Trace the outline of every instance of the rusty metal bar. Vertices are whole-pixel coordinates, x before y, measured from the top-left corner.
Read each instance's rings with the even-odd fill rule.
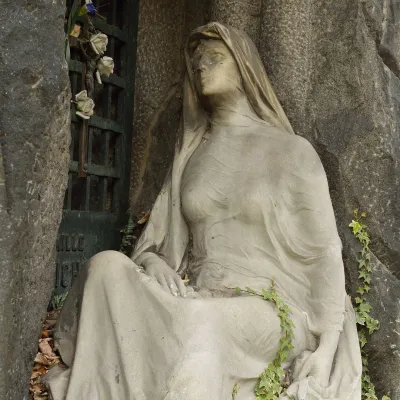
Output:
[[[87,149],[88,135],[88,120],[81,120],[81,127],[79,139],[79,148],[78,171],[78,178],[85,178],[87,175],[87,155],[88,147]],[[85,82],[86,68],[85,64],[82,64],[82,77],[81,75],[82,83],[82,87],[85,87]]]

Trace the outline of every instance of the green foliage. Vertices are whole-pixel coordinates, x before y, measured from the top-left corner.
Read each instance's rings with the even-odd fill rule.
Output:
[[[130,250],[131,250],[134,237],[133,232],[136,225],[133,221],[132,217],[130,216],[129,216],[127,224],[123,230],[121,230],[122,235],[122,239],[119,251],[126,255],[130,256],[129,255]]]
[[[362,383],[362,400],[378,400],[375,391],[375,387],[370,378],[368,367],[368,359],[365,347],[368,341],[368,337],[374,332],[379,329],[379,321],[370,316],[371,306],[364,296],[370,291],[372,267],[371,260],[371,255],[369,247],[370,239],[366,226],[362,221],[367,215],[364,213],[358,214],[358,210],[353,211],[354,218],[349,225],[352,229],[353,234],[358,240],[362,247],[360,251],[361,256],[358,260],[359,279],[361,284],[357,290],[360,296],[355,298],[355,309],[357,328],[358,326],[359,340],[362,357],[363,370],[361,379]],[[390,400],[390,396],[384,395],[381,400]]]
[[[278,352],[275,358],[260,375],[255,388],[256,400],[278,400],[284,389],[282,382],[285,376],[285,373],[281,365],[287,360],[289,353],[293,348],[292,341],[294,337],[294,333],[293,331],[294,325],[290,317],[291,312],[289,308],[280,297],[276,291],[274,283],[273,282],[269,290],[262,290],[261,294],[247,287],[244,291],[252,295],[260,297],[266,301],[273,302],[278,311],[282,335],[280,339]],[[236,292],[239,293],[243,292],[241,288],[236,288]]]
[[[71,9],[68,19],[66,28],[65,49],[65,53],[67,64],[70,60],[70,52],[69,39],[69,35],[74,25],[79,14],[81,0],[74,0]]]
[[[67,297],[68,293],[69,292],[65,292],[65,293],[58,295],[53,294],[50,305],[51,305],[51,308],[55,310],[58,309],[62,308],[63,305]]]
[[[232,400],[235,400],[237,396],[238,392],[240,388],[238,384],[236,383],[233,388],[232,395]]]

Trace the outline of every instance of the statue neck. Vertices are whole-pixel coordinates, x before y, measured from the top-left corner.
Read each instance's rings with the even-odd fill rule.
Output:
[[[233,127],[249,127],[255,123],[259,124],[263,122],[256,114],[248,101],[246,96],[232,96],[225,99],[219,99],[218,103],[214,100],[211,113],[211,131],[225,130],[227,126],[231,129]]]

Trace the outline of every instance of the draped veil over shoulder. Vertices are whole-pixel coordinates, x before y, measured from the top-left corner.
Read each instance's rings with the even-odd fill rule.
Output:
[[[293,382],[289,390],[297,399],[340,399],[357,400],[361,398],[360,391],[361,361],[353,310],[345,292],[341,245],[337,230],[324,169],[315,151],[309,143],[295,134],[272,88],[254,44],[244,33],[218,23],[210,23],[192,32],[185,46],[186,74],[184,85],[183,114],[180,134],[177,142],[173,164],[154,206],[148,223],[133,252],[132,259],[138,266],[147,253],[156,253],[178,272],[184,271],[190,263],[189,227],[182,210],[181,197],[181,186],[183,173],[190,158],[198,147],[208,127],[208,116],[201,104],[195,89],[191,60],[192,53],[201,39],[212,39],[221,40],[231,52],[239,69],[243,88],[248,100],[256,115],[265,122],[265,141],[269,140],[265,156],[266,164],[266,176],[272,176],[264,204],[259,207],[264,226],[279,260],[279,266],[272,270],[265,269],[264,276],[274,281],[278,290],[284,298],[304,316],[306,329],[315,337],[328,330],[341,332],[328,388],[322,388],[311,378]],[[156,286],[142,279],[140,283],[129,277],[132,287],[130,305],[138,301],[144,308],[161,307],[167,318],[175,322],[175,313],[186,315],[184,310],[190,302],[203,300],[177,299],[169,300],[163,292],[157,301],[142,288],[147,285],[155,294]],[[120,335],[130,335],[126,330],[145,322],[149,338],[153,329],[144,312],[136,308],[123,316],[114,310],[110,318],[119,326],[126,326]],[[77,329],[85,315],[85,305],[80,302],[75,317],[66,318],[59,324],[58,333],[59,342],[74,342]],[[130,397],[118,397],[122,399],[153,399],[170,398],[161,396],[162,388],[151,397],[144,390],[131,388],[124,393],[130,393]],[[166,334],[176,338],[176,344],[183,341],[181,334],[176,331],[184,320],[180,317],[178,322],[165,325]],[[145,343],[145,338],[140,337],[140,343],[148,353],[151,364],[155,352],[162,352],[156,338],[157,350]],[[139,376],[143,367],[147,371],[148,365],[132,366],[126,353],[121,368],[138,368],[131,374]],[[166,366],[173,369],[178,360],[163,353]],[[79,337],[66,353],[78,355]],[[311,351],[306,351],[294,362],[300,365]],[[165,372],[159,372],[161,382],[167,381]],[[81,286],[81,292],[89,299],[88,289]],[[249,400],[253,397],[245,397],[239,392],[238,400]],[[230,375],[223,367],[215,373]],[[59,378],[53,378],[53,388],[60,384]],[[137,387],[148,380],[137,379],[135,383]],[[135,357],[145,357],[135,348]],[[130,318],[129,327],[120,320]],[[218,304],[235,300],[223,298]],[[111,295],[107,294],[108,304],[112,304]],[[279,333],[279,326],[270,326]],[[157,379],[155,369],[150,373]],[[109,393],[120,393],[116,388]],[[214,400],[227,400],[210,396]],[[221,343],[218,351],[224,352]],[[124,345],[118,342],[117,349]],[[220,393],[231,393],[228,389]],[[115,334],[112,340],[119,340]],[[125,339],[131,344],[134,340]],[[280,155],[278,163],[276,154]],[[71,309],[75,306],[70,302]],[[73,377],[75,364],[72,369]]]

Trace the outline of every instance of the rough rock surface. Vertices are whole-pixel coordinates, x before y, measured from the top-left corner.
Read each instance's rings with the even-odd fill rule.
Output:
[[[135,81],[135,100],[131,184],[132,212],[137,213],[147,210],[151,205],[160,189],[164,178],[172,159],[175,136],[179,126],[180,92],[180,84],[182,73],[182,64],[180,51],[183,39],[184,13],[184,0],[159,0],[139,2],[139,16],[137,62]]]
[[[31,0],[27,1],[2,2],[0,14],[0,140],[1,145],[0,160],[0,317],[0,398],[6,400],[16,400],[27,399],[28,384],[41,326],[54,284],[55,264],[54,260],[56,235],[61,216],[63,198],[67,180],[69,156],[69,86],[68,73],[64,55],[64,1]]]

